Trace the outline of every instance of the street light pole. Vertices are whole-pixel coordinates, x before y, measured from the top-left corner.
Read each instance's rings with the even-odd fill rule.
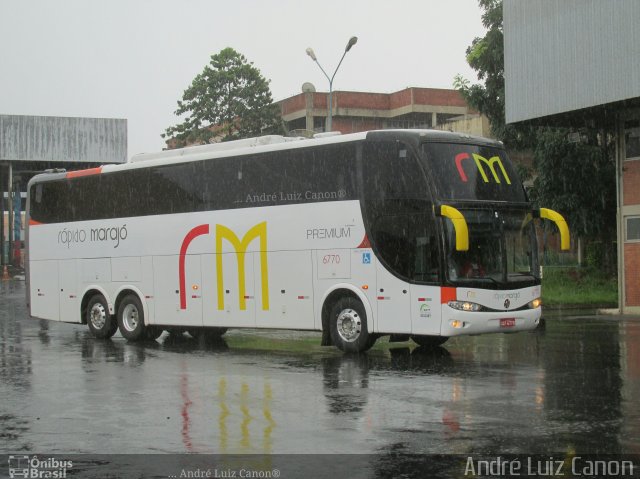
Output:
[[[328,111],[327,120],[325,131],[332,132],[332,88],[333,80],[346,54],[357,42],[357,36],[352,36],[349,40],[346,46],[343,54],[339,63],[331,77],[328,75],[319,63],[315,54],[312,48],[307,48],[306,51],[307,55],[316,63],[322,72],[329,81]]]

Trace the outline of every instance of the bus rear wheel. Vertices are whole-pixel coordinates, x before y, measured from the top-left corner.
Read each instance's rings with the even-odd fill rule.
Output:
[[[418,335],[412,335],[411,339],[420,346],[428,348],[431,348],[439,346],[445,343],[450,337],[442,336]]]
[[[89,300],[86,311],[86,317],[85,317],[89,330],[94,337],[101,339],[107,339],[112,337],[118,329],[117,321],[110,315],[107,303],[104,297],[100,294],[96,294]]]
[[[142,305],[138,297],[131,294],[123,298],[119,305],[117,315],[118,326],[123,337],[130,341],[136,341],[148,339],[144,322],[144,313]]]
[[[368,332],[366,313],[362,304],[359,300],[352,297],[342,297],[332,306],[330,314],[330,334],[334,345],[344,352],[349,352],[358,353],[368,350],[376,340]]]

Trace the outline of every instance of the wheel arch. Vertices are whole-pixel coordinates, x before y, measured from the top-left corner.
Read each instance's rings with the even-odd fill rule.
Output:
[[[334,285],[331,289],[327,290],[323,296],[321,303],[322,345],[327,346],[333,345],[330,334],[329,322],[330,316],[331,306],[342,297],[352,297],[360,301],[364,307],[367,319],[367,329],[369,333],[373,333],[374,329],[374,319],[372,307],[368,299],[364,293],[349,283]]]
[[[92,285],[87,287],[83,293],[80,306],[81,324],[87,324],[86,316],[88,303],[93,296],[98,295],[103,296],[106,301],[109,308],[109,314],[113,315],[114,313],[111,302],[109,296],[103,288],[96,285]]]

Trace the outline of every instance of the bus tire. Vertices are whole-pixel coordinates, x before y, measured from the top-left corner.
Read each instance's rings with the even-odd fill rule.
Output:
[[[347,296],[341,298],[333,304],[330,314],[330,333],[333,344],[344,352],[357,353],[368,350],[373,344],[371,336],[368,332],[366,315],[362,302],[353,297]]]
[[[436,347],[441,345],[445,343],[450,337],[443,336],[420,335],[412,335],[411,339],[421,347],[430,348]]]
[[[122,299],[118,307],[117,317],[118,325],[120,332],[124,338],[130,341],[136,341],[146,339],[146,328],[144,324],[144,313],[142,305],[137,295],[129,294]]]
[[[105,298],[101,294],[97,294],[92,296],[87,305],[86,314],[86,322],[91,333],[95,338],[104,339],[111,338],[117,330],[118,326],[115,318],[111,315],[109,313],[108,305]]]

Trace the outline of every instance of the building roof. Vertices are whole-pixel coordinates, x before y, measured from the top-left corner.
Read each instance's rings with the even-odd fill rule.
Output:
[[[123,163],[127,161],[127,120],[123,119],[6,115],[0,115],[0,160],[20,162],[39,162],[72,164],[79,163]]]
[[[469,108],[460,93],[455,90],[445,89],[412,87],[391,93],[357,92],[351,91],[336,91],[332,93],[335,112],[334,116],[364,116],[380,118],[391,118],[414,112],[425,113],[429,112],[457,114],[461,115],[469,112]],[[276,102],[281,105],[283,120],[288,121],[298,118],[304,117],[307,107],[307,96],[311,97],[312,101],[310,107],[318,112],[326,111],[328,93],[322,92],[309,92],[296,95]]]
[[[636,0],[618,0],[611,2],[595,0],[505,0],[503,4],[504,26],[506,122],[511,123],[561,115],[571,112],[593,119],[607,113],[602,107],[607,106],[610,111],[640,103],[640,30],[637,23],[640,18],[640,3]],[[569,120],[566,114],[561,120]]]

